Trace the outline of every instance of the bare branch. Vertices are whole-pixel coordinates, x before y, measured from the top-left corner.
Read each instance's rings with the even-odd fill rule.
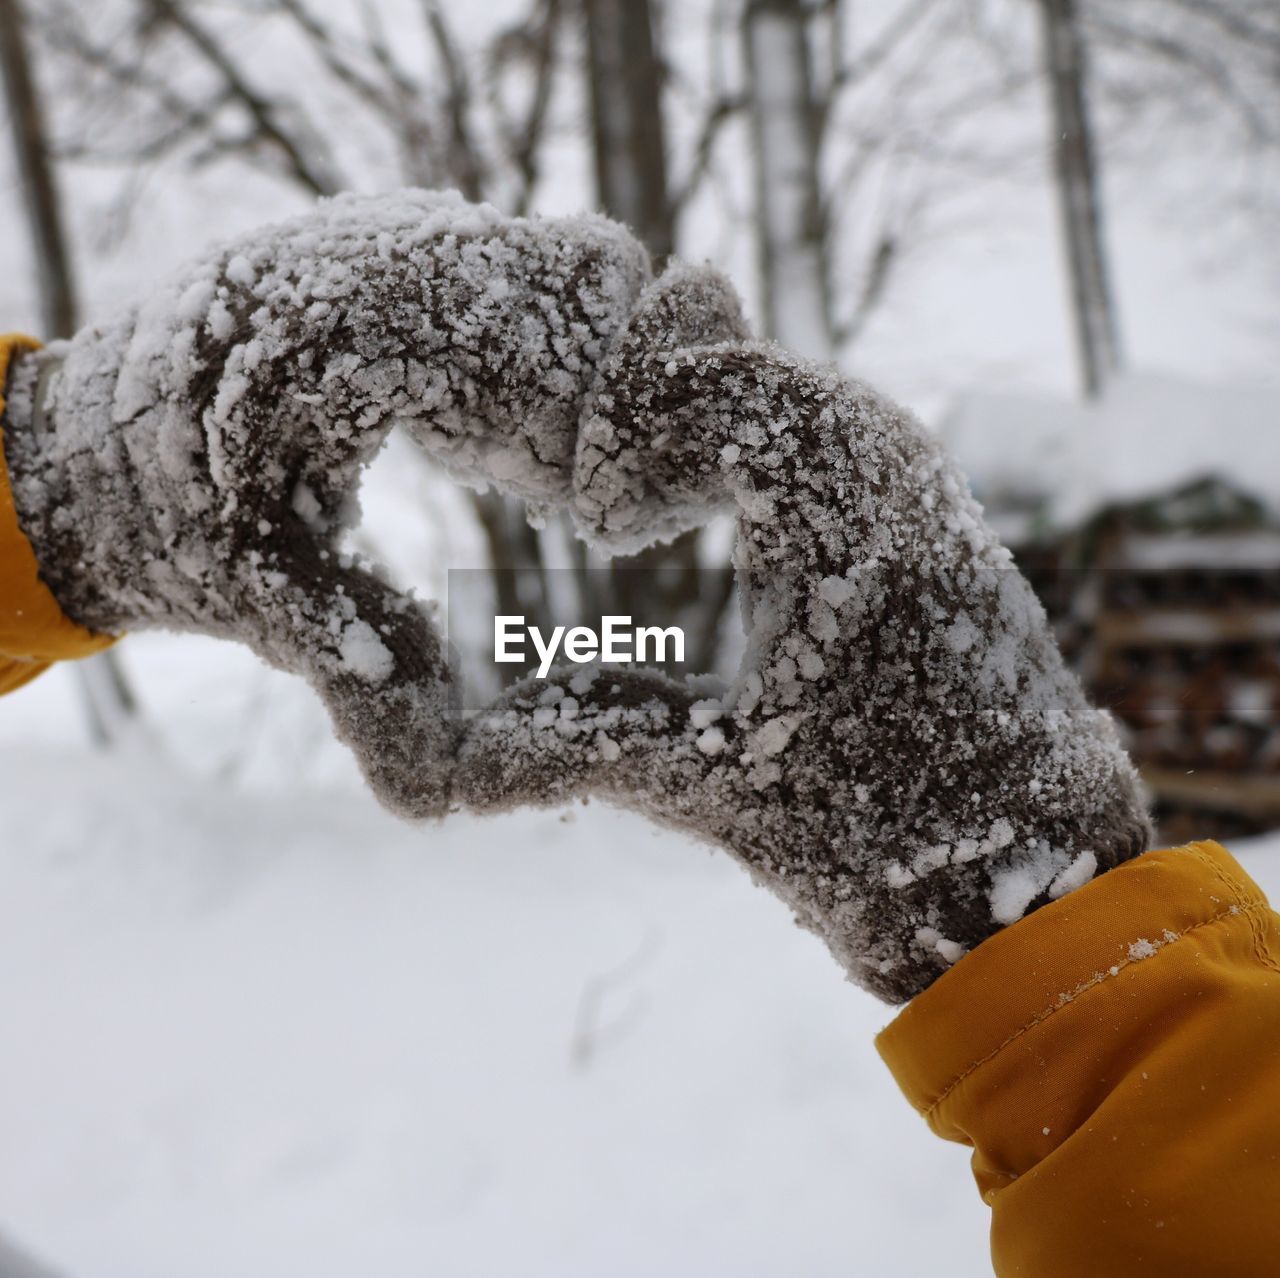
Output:
[[[871,77],[901,48],[919,25],[937,5],[938,0],[915,0],[899,13],[867,48],[850,61],[844,61],[841,45],[843,38],[841,18],[843,11],[842,0],[828,0],[831,16],[833,49],[831,54],[833,67],[827,92],[815,104],[816,126],[820,139],[824,137],[829,122],[842,91]]]
[[[43,103],[36,85],[27,48],[24,12],[19,0],[0,0],[0,71],[31,238],[45,332],[50,337],[71,337],[79,321],[69,246],[64,229],[63,204],[46,142]]]
[[[488,60],[490,100],[509,159],[515,168],[519,181],[512,211],[518,216],[527,213],[539,176],[539,157],[554,85],[557,37],[563,10],[561,0],[540,0],[538,15],[525,24],[501,33],[492,43]],[[533,91],[522,119],[514,121],[507,114],[501,101],[501,81],[504,68],[517,59],[528,62],[533,70]]]
[[[1243,90],[1234,69],[1209,49],[1194,42],[1106,17],[1094,11],[1089,18],[1090,31],[1113,47],[1125,46],[1145,52],[1190,71],[1237,113],[1254,142],[1275,142],[1279,135],[1266,110],[1258,107]]]
[[[848,317],[836,324],[834,341],[838,348],[846,348],[860,337],[872,315],[883,299],[894,266],[899,256],[900,240],[898,235],[886,227],[880,232],[857,296]]]
[[[1251,6],[1234,3],[1223,3],[1218,0],[1163,0],[1170,6],[1218,28],[1245,46],[1260,46],[1267,49],[1273,57],[1280,56],[1280,10],[1269,0]],[[1253,20],[1251,13],[1264,20]]]
[[[285,131],[278,121],[279,107],[257,92],[242,75],[229,55],[209,32],[192,18],[180,0],[148,0],[152,14],[183,34],[191,45],[223,78],[230,93],[253,120],[258,138],[278,153],[286,170],[297,182],[316,195],[335,194],[339,186],[323,169],[309,161],[299,143]]]
[[[466,199],[483,199],[486,182],[485,166],[471,128],[472,92],[463,57],[459,51],[437,0],[420,0],[424,22],[443,66],[446,84],[445,105],[449,127],[449,173]]]
[[[881,67],[905,42],[920,24],[938,4],[938,0],[916,0],[901,11],[869,45],[851,61],[841,62],[832,79],[835,89],[866,79]]]
[[[281,12],[290,17],[306,38],[310,46],[333,77],[379,112],[390,115],[394,113],[388,94],[382,85],[362,74],[343,57],[341,52],[342,42],[335,37],[331,29],[312,13],[301,0],[274,0]]]
[[[712,105],[705,115],[693,153],[688,172],[682,182],[674,183],[674,189],[670,198],[672,208],[677,212],[683,209],[696,193],[709,171],[716,143],[725,126],[744,110],[746,104],[741,97],[721,100]]]
[[[165,139],[171,136],[176,140],[186,130],[212,126],[215,115],[229,100],[224,92],[203,103],[192,103],[171,89],[164,79],[151,73],[144,64],[145,44],[139,46],[137,57],[123,58],[117,55],[114,41],[102,45],[91,43],[84,34],[84,24],[58,6],[45,7],[33,25],[46,48],[70,59],[88,72],[97,73],[115,88],[117,100],[130,96],[151,106],[162,121],[154,139],[120,149],[117,159],[156,158],[170,149]],[[72,146],[64,143],[53,148],[60,157],[113,159],[101,142]],[[86,112],[100,119],[105,113],[100,102],[95,102],[88,88],[83,88]]]

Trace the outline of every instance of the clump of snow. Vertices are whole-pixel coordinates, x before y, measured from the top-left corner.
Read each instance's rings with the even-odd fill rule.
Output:
[[[390,676],[395,667],[394,656],[369,623],[360,619],[347,623],[343,630],[339,650],[344,668],[371,683],[378,683]]]
[[[812,681],[820,678],[825,671],[825,663],[819,653],[811,649],[805,648],[799,655],[797,661],[797,668],[802,678]]]
[[[723,706],[719,700],[709,698],[696,701],[690,706],[689,717],[693,727],[700,730],[709,727],[717,721],[723,713]]]
[[[988,835],[988,840],[992,848],[998,850],[1008,847],[1014,842],[1015,834],[1013,826],[1007,818],[1001,817],[992,822]]]
[[[1017,865],[1001,871],[994,876],[989,894],[992,918],[1001,925],[1009,925],[1022,918],[1031,902],[1042,891],[1043,885],[1033,866],[1028,865]]]
[[[569,690],[579,696],[585,695],[592,686],[599,673],[598,669],[588,665],[579,670],[569,681]]]
[[[1095,850],[1086,849],[1071,857],[1041,840],[1007,868],[993,875],[990,897],[992,917],[1006,926],[1023,917],[1032,901],[1043,895],[1050,899],[1057,899],[1082,886],[1096,874],[1099,863]]]
[[[1093,878],[1098,868],[1098,858],[1092,850],[1086,849],[1078,854],[1067,867],[1058,874],[1049,887],[1049,895],[1055,899],[1059,898],[1080,887]]]
[[[767,722],[752,735],[753,747],[766,756],[778,755],[785,750],[797,725],[795,719],[789,716],[781,716]]]
[[[948,965],[952,965],[967,953],[966,947],[941,935],[934,927],[923,927],[916,930],[915,940],[922,947],[939,955]]]
[[[886,882],[893,888],[904,888],[915,882],[917,877],[914,873],[895,860],[890,862],[885,866],[884,873]]]

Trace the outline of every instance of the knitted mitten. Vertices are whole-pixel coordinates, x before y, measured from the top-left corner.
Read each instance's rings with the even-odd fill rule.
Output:
[[[1061,659],[1037,600],[989,529],[950,459],[910,415],[838,373],[747,338],[733,290],[709,271],[675,267],[647,291],[604,365],[579,431],[571,504],[586,536],[627,550],[700,521],[720,506],[737,510],[736,563],[749,641],[744,667],[730,686],[709,694],[705,681],[675,682],[650,673],[567,668],[519,686],[472,722],[461,746],[454,791],[481,811],[595,793],[726,846],[821,937],[855,980],[892,1003],[913,997],[970,948],[1025,913],[1146,849],[1149,831],[1136,780],[1107,715],[1091,706]]]
[[[468,480],[493,480],[535,502],[559,502],[568,492],[577,420],[594,372],[648,277],[648,258],[624,230],[602,219],[514,220],[451,196],[407,192],[378,198],[342,198],[213,253],[134,308],[45,352],[20,360],[12,378],[4,431],[17,509],[46,581],[67,615],[93,630],[107,633],[158,626],[237,639],[277,667],[302,673],[315,685],[378,795],[395,810],[418,817],[445,810],[454,737],[443,651],[427,611],[389,586],[372,568],[338,552],[339,535],[354,520],[358,474],[396,423]]]

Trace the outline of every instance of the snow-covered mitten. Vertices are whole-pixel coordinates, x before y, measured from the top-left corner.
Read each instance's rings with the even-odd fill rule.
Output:
[[[337,548],[341,532],[354,519],[358,473],[397,423],[466,479],[494,479],[533,502],[556,503],[568,495],[577,421],[597,367],[648,279],[648,258],[625,230],[602,219],[512,220],[454,196],[410,191],[381,197],[345,197],[217,251],[117,318],[19,362],[11,379],[4,433],[16,504],[46,582],[69,617],[103,634],[159,626],[237,639],[280,668],[302,673],[316,686],[379,797],[397,812],[420,817],[445,810],[455,735],[443,649],[427,611]]]
[[[971,948],[1006,924],[1147,848],[1149,830],[1136,779],[1107,715],[1092,707],[1064,665],[1034,595],[992,533],[951,460],[912,416],[832,370],[747,338],[732,288],[709,271],[675,267],[648,290],[606,362],[580,429],[572,505],[586,536],[625,550],[701,521],[716,507],[737,508],[736,560],[749,644],[743,668],[730,687],[709,692],[706,681],[673,682],[654,673],[565,668],[517,687],[471,723],[461,746],[454,792],[481,811],[595,793],[726,846],[822,938],[855,980],[891,1003],[910,999]]]

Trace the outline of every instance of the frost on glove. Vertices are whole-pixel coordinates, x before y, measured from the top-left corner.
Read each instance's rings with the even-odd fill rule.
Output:
[[[861,385],[747,336],[733,289],[710,271],[675,267],[647,291],[606,361],[579,430],[571,506],[585,536],[608,548],[630,550],[701,521],[718,508],[737,510],[735,559],[749,644],[743,669],[730,687],[708,693],[706,681],[673,682],[654,673],[565,670],[521,685],[472,722],[461,746],[455,791],[481,811],[595,793],[726,846],[820,936],[854,979],[889,1002],[907,1001],[984,937],[1146,848],[1150,835],[1135,776],[1107,715],[1089,705],[1076,679],[1065,669],[1036,598],[986,524],[952,462],[914,419]]]
[[[440,814],[455,794],[484,810],[596,792],[727,846],[823,938],[856,979],[891,1001],[911,997],[968,948],[1033,907],[1144,849],[1148,833],[1133,774],[1105,715],[1091,708],[1062,664],[1033,596],[987,528],[952,465],[918,424],[862,387],[749,338],[732,289],[714,273],[677,267],[651,286],[646,255],[624,229],[602,219],[510,219],[452,196],[411,193],[339,200],[224,249],[111,322],[17,364],[4,428],[16,504],[46,581],[68,616],[97,632],[163,626],[232,638],[315,684],[381,800],[408,816]],[[743,671],[730,687],[580,671],[518,688],[457,736],[442,646],[426,611],[338,548],[361,468],[398,424],[464,482],[490,483],[547,509],[569,504],[584,534],[610,549],[633,550],[731,507],[738,512],[737,564],[750,643]]]
[[[358,473],[398,424],[458,475],[474,482],[494,481],[533,502],[553,504],[567,497],[578,418],[596,368],[648,278],[648,258],[625,230],[603,219],[513,220],[454,196],[413,191],[373,198],[343,197],[214,253],[117,319],[18,363],[4,426],[15,500],[44,577],[66,614],[93,630],[108,633],[159,626],[240,640],[279,668],[302,673],[316,686],[380,799],[403,814],[422,817],[446,810],[455,731],[442,646],[426,610],[390,587],[373,568],[338,553],[338,537],[353,520]]]

